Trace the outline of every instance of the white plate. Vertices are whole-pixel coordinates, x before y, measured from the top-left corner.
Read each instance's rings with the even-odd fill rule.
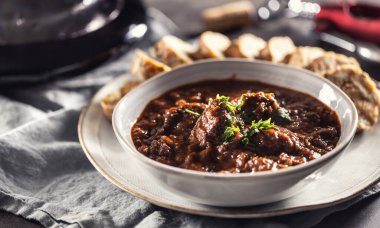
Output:
[[[128,75],[124,75],[112,81],[103,87],[95,96],[87,108],[82,111],[78,127],[79,140],[88,158],[97,170],[112,183],[124,190],[136,196],[159,206],[194,214],[206,215],[220,217],[249,218],[276,216],[320,208],[339,203],[350,199],[364,191],[367,187],[378,181],[380,177],[380,124],[370,131],[356,136],[349,148],[325,175],[310,185],[303,191],[295,196],[279,202],[258,206],[234,208],[214,207],[194,203],[174,194],[155,184],[144,172],[140,167],[136,167],[125,155],[114,134],[111,123],[103,115],[99,104],[102,97],[111,92],[116,90],[126,81],[132,78]]]

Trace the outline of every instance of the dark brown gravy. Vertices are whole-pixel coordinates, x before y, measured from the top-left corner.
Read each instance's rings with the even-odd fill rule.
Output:
[[[208,172],[228,172],[232,173],[251,172],[280,169],[304,163],[310,160],[316,159],[332,150],[336,145],[340,136],[340,124],[336,113],[317,99],[303,93],[292,90],[252,81],[226,80],[210,80],[187,85],[176,88],[151,101],[145,108],[132,129],[132,138],[137,149],[146,156],[159,162],[173,166],[189,169]],[[217,94],[229,97],[229,99],[222,97],[216,98]]]

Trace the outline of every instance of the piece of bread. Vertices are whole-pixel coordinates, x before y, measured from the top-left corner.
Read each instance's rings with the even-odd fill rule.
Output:
[[[226,57],[254,59],[258,56],[261,50],[265,47],[266,43],[263,39],[252,34],[247,33],[240,36],[232,42],[232,43],[227,49],[224,53]]]
[[[160,73],[170,71],[171,67],[167,66],[167,65],[152,58],[146,54],[146,53],[139,49],[136,49],[133,56],[131,66],[131,72],[134,76],[135,75],[141,79],[141,80],[145,80],[150,78]]]
[[[353,58],[332,52],[324,52],[324,50],[316,47],[296,47],[289,37],[273,37],[266,43],[260,38],[250,34],[245,34],[234,40],[232,44],[228,38],[220,33],[210,32],[204,32],[199,39],[199,49],[191,57],[198,59],[211,58],[220,59],[224,58],[224,54],[229,57],[233,57],[253,59],[258,58],[265,59],[277,63],[281,62],[292,66],[305,68],[315,72],[326,78],[334,83],[344,91],[353,101],[359,113],[359,118],[358,131],[363,131],[371,129],[378,121],[380,101],[380,94],[375,83],[368,74],[362,71],[358,62]],[[122,87],[119,90],[105,96],[101,102],[101,106],[104,114],[108,119],[112,119],[112,113],[114,108],[120,99],[144,80],[148,79],[160,73],[172,70],[167,64],[174,67],[183,64],[187,64],[192,62],[188,55],[192,50],[191,45],[173,36],[166,36],[157,43],[153,49],[153,53],[159,58],[167,63],[163,63],[149,56],[144,52],[138,49],[134,53],[131,72],[139,77],[141,81],[129,81]]]
[[[281,63],[287,54],[294,52],[296,49],[296,47],[293,42],[289,37],[283,36],[278,36],[276,37],[272,37],[272,38],[268,40],[265,47],[260,51],[260,59],[262,59],[276,63]]]
[[[189,54],[196,52],[192,45],[174,36],[168,35],[165,36],[152,47],[151,51],[154,57],[171,67],[179,66],[184,64],[188,64],[192,62],[192,60],[189,56]]]
[[[195,59],[207,59],[205,58],[223,59],[224,57],[224,51],[230,46],[231,42],[229,38],[224,35],[223,34],[209,31],[205,31],[207,32],[202,33],[199,39],[198,45],[199,45],[197,52],[191,56]]]
[[[345,55],[334,53],[336,52],[325,52],[323,55],[313,60],[306,68],[307,69],[322,75],[326,72],[333,71],[334,71],[339,67],[337,66],[348,65],[352,65],[357,67],[360,68],[360,66],[358,62],[354,58],[345,56]]]
[[[223,5],[210,8],[206,9],[202,12],[202,20],[205,26],[206,30],[215,31],[224,31],[235,28],[241,27],[252,24],[254,20],[254,14],[255,8],[252,2],[248,1],[237,1],[229,3]]]
[[[102,99],[101,103],[101,107],[103,112],[106,117],[110,120],[112,119],[112,114],[114,109],[117,104],[121,99],[121,98],[134,88],[138,86],[141,82],[142,81],[128,81],[117,91],[111,93],[107,95]]]
[[[331,81],[343,90],[351,99],[354,103],[358,111],[359,119],[358,127],[358,131],[363,131],[371,129],[378,121],[380,99],[380,95],[375,83],[366,72],[363,71],[358,67],[354,65],[346,65],[348,64],[337,67],[335,70],[331,70],[323,74],[323,77]]]
[[[311,62],[317,58],[321,57],[325,52],[324,50],[318,47],[300,46],[302,47],[297,47],[295,51],[289,54],[284,58],[283,63],[294,67],[303,68],[308,66]]]

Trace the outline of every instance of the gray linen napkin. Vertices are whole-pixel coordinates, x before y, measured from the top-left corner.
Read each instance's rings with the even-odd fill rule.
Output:
[[[85,156],[78,141],[76,129],[80,110],[86,104],[97,89],[112,78],[128,70],[129,54],[121,57],[77,78],[64,79],[35,86],[1,89],[0,98],[0,209],[31,219],[36,220],[46,227],[165,227],[171,226],[194,227],[227,227],[231,226],[248,227],[308,227],[318,223],[326,216],[336,211],[342,210],[359,201],[369,196],[380,192],[380,183],[370,188],[363,194],[348,202],[321,210],[300,213],[288,216],[262,219],[223,219],[192,215],[161,208],[133,196],[117,188],[100,175],[92,166]]]

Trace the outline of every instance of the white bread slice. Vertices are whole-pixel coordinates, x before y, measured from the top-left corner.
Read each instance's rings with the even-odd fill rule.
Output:
[[[287,55],[295,51],[296,47],[293,42],[289,37],[283,36],[276,36],[278,37],[273,37],[269,40],[268,41],[265,47],[265,48],[260,51],[260,58],[269,61],[276,63],[281,63],[285,57]]]
[[[226,57],[254,59],[258,56],[261,50],[266,46],[266,42],[263,39],[252,34],[247,33],[240,36],[236,39],[234,40],[230,46],[224,53]]]
[[[235,1],[214,7],[203,10],[201,14],[206,30],[217,31],[226,31],[234,28],[238,28],[252,24],[254,20],[254,15],[255,9],[254,4],[250,1],[242,0],[244,1]]]
[[[192,45],[176,37],[171,35],[165,36],[152,47],[151,51],[154,57],[171,67],[174,67],[185,64],[188,64],[192,62],[192,60],[189,56],[189,54],[196,52]]]
[[[172,67],[170,67],[165,64],[154,59],[147,55],[146,53],[139,49],[136,49],[132,60],[131,67],[131,73],[134,75],[138,76],[141,80],[145,80],[150,78],[160,73],[170,71]]]
[[[207,58],[222,59],[224,58],[224,51],[230,46],[231,42],[229,38],[224,35],[223,34],[209,31],[205,31],[207,32],[202,33],[199,39],[199,47],[197,51],[192,57],[196,59],[203,59]]]
[[[289,54],[284,58],[283,63],[287,64],[291,66],[302,68],[307,67],[311,62],[317,58],[322,56],[325,52],[324,50],[318,47],[300,46],[302,47],[297,47],[295,51]]]

